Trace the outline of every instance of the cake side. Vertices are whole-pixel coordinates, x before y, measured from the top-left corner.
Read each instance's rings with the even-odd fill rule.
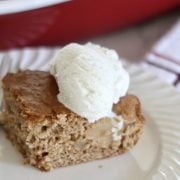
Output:
[[[113,110],[124,119],[124,126],[121,131],[121,137],[119,140],[113,141],[112,136],[112,124],[110,118],[103,118],[94,123],[90,123],[85,119],[72,112],[59,103],[56,96],[58,92],[54,79],[49,73],[37,71],[26,71],[15,74],[10,74],[5,77],[3,81],[5,108],[4,117],[5,115],[4,128],[9,138],[17,147],[24,156],[26,162],[42,170],[47,171],[54,168],[70,165],[113,156],[126,152],[135,145],[141,135],[144,123],[144,119],[141,110],[140,103],[137,97],[130,95],[124,96],[118,103],[113,106]],[[40,76],[41,78],[40,82],[34,82],[39,80]],[[44,96],[48,96],[47,99],[44,100]],[[52,85],[46,86],[47,82]],[[37,80],[36,78],[37,73],[39,78]],[[46,100],[52,98],[50,102]],[[26,80],[20,81],[21,78]],[[34,111],[34,107],[39,109],[35,110]],[[42,104],[42,107],[38,107]]]

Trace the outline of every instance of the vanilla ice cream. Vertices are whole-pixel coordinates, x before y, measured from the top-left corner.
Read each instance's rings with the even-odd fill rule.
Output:
[[[94,122],[99,119],[103,117],[111,117],[115,116],[112,111],[112,107],[113,103],[117,103],[120,97],[124,96],[126,94],[129,84],[129,76],[126,70],[122,66],[122,64],[116,52],[112,50],[90,43],[83,45],[72,43],[59,50],[59,51],[56,55],[50,62],[50,72],[55,78],[57,82],[59,89],[58,100],[68,108],[72,111],[81,116],[86,118],[90,122]]]

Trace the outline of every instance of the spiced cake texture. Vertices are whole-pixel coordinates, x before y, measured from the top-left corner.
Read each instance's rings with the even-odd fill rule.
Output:
[[[3,122],[3,126],[8,137],[23,155],[26,162],[42,170],[47,171],[57,167],[72,165],[80,163],[109,157],[124,153],[133,147],[136,143],[141,135],[144,123],[144,119],[141,110],[140,103],[137,97],[132,95],[127,95],[120,99],[118,103],[113,106],[113,111],[124,119],[124,126],[121,131],[121,139],[113,142],[112,135],[112,124],[110,118],[103,118],[94,123],[90,123],[84,118],[79,116],[68,109],[57,100],[58,88],[54,77],[47,72],[37,71],[22,71],[15,74],[10,73],[5,76],[3,80],[4,100],[5,108]]]

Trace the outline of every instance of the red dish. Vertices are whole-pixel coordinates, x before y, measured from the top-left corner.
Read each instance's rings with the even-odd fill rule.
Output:
[[[111,31],[141,21],[178,6],[180,2],[179,0],[149,0],[151,1],[143,0],[74,0],[67,2],[47,7],[10,14],[0,15],[0,49],[7,49],[15,47],[31,46],[44,45],[57,45],[79,40],[97,35],[103,33]]]

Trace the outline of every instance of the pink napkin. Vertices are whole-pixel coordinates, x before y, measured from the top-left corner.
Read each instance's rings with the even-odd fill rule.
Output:
[[[157,76],[168,83],[172,84],[177,87],[178,90],[180,90],[180,21],[178,21],[176,25],[171,29],[169,33],[168,33],[157,43],[155,45],[149,53],[145,56],[145,60],[147,60],[142,65],[145,69],[153,72],[157,74]]]

